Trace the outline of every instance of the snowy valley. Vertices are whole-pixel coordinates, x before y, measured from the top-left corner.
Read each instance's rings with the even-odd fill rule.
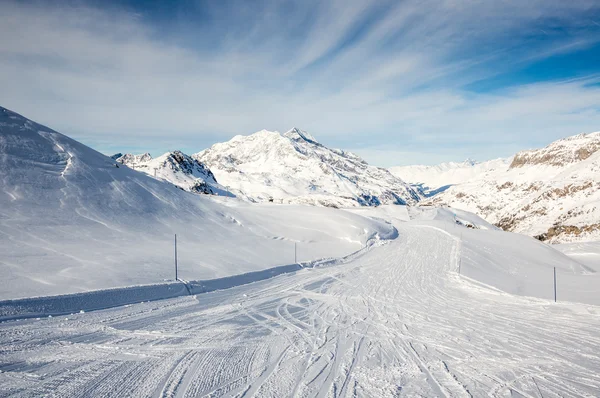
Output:
[[[154,159],[149,155],[121,155],[110,158],[68,137],[0,107],[0,356],[0,396],[117,396],[140,397],[247,396],[418,396],[433,397],[524,396],[563,397],[594,396],[600,389],[600,247],[594,242],[550,245],[528,236],[543,232],[558,219],[581,228],[597,219],[598,134],[575,136],[539,150],[519,153],[513,159],[426,168],[387,170],[369,165],[353,153],[329,149],[301,129],[283,133],[263,131],[226,142],[190,156],[174,150]],[[178,279],[174,277],[175,233],[177,237]],[[512,224],[506,227],[494,215],[511,216]],[[595,238],[594,231],[575,235],[579,240]],[[505,232],[493,223],[519,233]]]

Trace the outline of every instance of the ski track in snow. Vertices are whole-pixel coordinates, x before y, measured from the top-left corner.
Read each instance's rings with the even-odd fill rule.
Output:
[[[505,294],[470,283],[457,274],[461,241],[439,229],[398,224],[399,237],[344,264],[301,271],[226,290],[49,319],[13,321],[0,324],[0,396],[30,397],[47,396],[73,397],[82,396],[173,397],[217,396],[259,397],[304,396],[327,397],[349,396],[524,397],[566,397],[595,396],[600,390],[600,314],[597,307],[580,304],[563,304]]]

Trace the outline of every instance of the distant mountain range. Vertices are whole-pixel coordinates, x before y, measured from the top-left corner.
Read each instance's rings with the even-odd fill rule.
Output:
[[[555,141],[543,149],[523,151],[509,158],[478,162],[469,159],[463,162],[451,162],[433,166],[416,166],[393,167],[388,170],[370,165],[357,155],[346,151],[327,148],[305,131],[294,129],[282,134],[265,130],[246,136],[238,136],[190,156],[174,150],[155,159],[148,155],[119,155],[116,160],[130,167],[174,184],[185,190],[198,193],[236,196],[250,202],[290,203],[334,207],[374,206],[382,204],[394,204],[450,206],[473,212],[505,230],[526,234],[551,243],[600,239],[600,133],[582,134]]]
[[[112,157],[118,161],[132,168],[171,182],[185,190],[210,194],[224,194],[229,193],[251,202],[267,202],[304,204],[334,207],[370,206],[384,204],[416,204],[421,198],[418,191],[385,169],[372,166],[355,154],[341,150],[327,148],[306,132],[298,129],[293,129],[283,134],[264,130],[248,136],[236,136],[227,142],[217,144],[199,153],[189,156],[178,151],[170,152],[154,159],[148,154],[139,155],[119,154]]]
[[[526,234],[551,243],[600,239],[600,133],[577,135],[556,141],[541,149],[522,151],[510,158],[478,163],[470,161],[463,163],[448,163],[437,166],[414,166],[391,168],[394,174],[424,189],[425,194],[438,191],[421,202],[421,205],[449,206],[474,212],[505,230]]]
[[[432,166],[426,165],[416,165],[393,167],[389,169],[392,174],[412,184],[426,197],[432,196],[445,190],[450,186],[466,182],[478,177],[485,173],[497,170],[504,170],[510,165],[512,158],[502,158],[483,162],[479,162],[469,159],[462,162],[447,162]]]

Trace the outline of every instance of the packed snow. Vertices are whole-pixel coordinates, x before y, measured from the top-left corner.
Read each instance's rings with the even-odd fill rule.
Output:
[[[107,310],[0,323],[0,395],[31,396],[58,395],[62,397],[88,396],[169,397],[208,396],[404,396],[449,397],[492,396],[569,397],[594,396],[600,388],[600,312],[595,305],[572,303],[522,296],[538,286],[524,282],[518,295],[506,293],[471,279],[489,268],[490,282],[498,276],[518,281],[520,270],[533,280],[560,264],[563,272],[586,278],[576,264],[545,244],[523,236],[500,231],[471,229],[443,219],[449,216],[425,210],[423,216],[431,220],[393,221],[399,232],[398,238],[368,250],[347,262],[288,273],[254,283],[208,293],[126,306]],[[501,251],[516,244],[519,248],[508,257]]]

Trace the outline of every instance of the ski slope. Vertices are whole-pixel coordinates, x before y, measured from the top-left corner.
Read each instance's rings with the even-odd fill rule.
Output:
[[[119,397],[269,396],[489,396],[564,397],[595,396],[600,389],[600,299],[596,244],[552,247],[523,235],[503,232],[470,212],[448,208],[392,206],[347,209],[248,203],[233,198],[198,196],[124,166],[69,138],[0,107],[0,319],[14,319],[0,323],[0,396]],[[173,234],[178,236],[181,283],[173,281]],[[554,272],[556,268],[558,303],[554,303]],[[74,293],[68,296],[30,297]]]
[[[303,270],[231,289],[93,312],[36,320],[13,321],[0,324],[0,396],[117,396],[140,397],[242,396],[278,397],[289,396],[331,397],[361,396],[494,397],[570,397],[595,396],[600,389],[600,306],[561,302],[506,293],[471,279],[473,251],[480,256],[476,265],[491,268],[490,276],[511,275],[522,282],[522,292],[528,292],[527,278],[518,278],[518,264],[504,264],[494,245],[507,246],[515,235],[521,248],[512,258],[542,270],[553,269],[544,263],[565,261],[560,272],[584,278],[590,277],[577,263],[534,239],[494,230],[471,230],[437,218],[434,211],[406,222],[394,221],[400,237],[332,266]],[[467,276],[457,274],[459,265]]]

